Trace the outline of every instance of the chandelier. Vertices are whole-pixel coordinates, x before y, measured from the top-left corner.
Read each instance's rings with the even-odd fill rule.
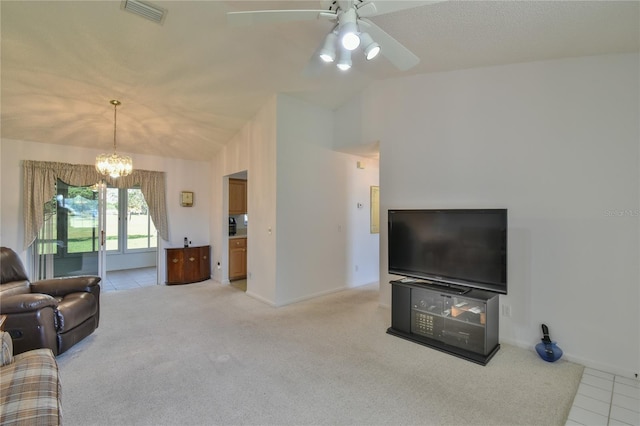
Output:
[[[132,157],[119,155],[116,152],[116,140],[117,106],[122,104],[117,100],[111,100],[110,102],[114,107],[114,129],[113,150],[113,154],[102,154],[96,157],[96,170],[103,175],[108,175],[113,178],[117,178],[121,176],[128,176],[132,171]]]

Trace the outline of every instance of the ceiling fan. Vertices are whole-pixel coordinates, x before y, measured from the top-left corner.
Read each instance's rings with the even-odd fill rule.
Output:
[[[418,64],[421,59],[367,18],[416,7],[440,2],[445,0],[420,1],[416,0],[403,1],[399,0],[322,0],[320,5],[326,9],[304,10],[266,10],[231,12],[226,13],[230,25],[245,26],[266,23],[275,23],[297,21],[307,21],[325,19],[334,24],[314,56],[327,63],[336,62],[337,67],[344,71],[350,69],[352,65],[351,55],[354,50],[361,48],[368,61],[381,54],[400,70],[407,70]]]

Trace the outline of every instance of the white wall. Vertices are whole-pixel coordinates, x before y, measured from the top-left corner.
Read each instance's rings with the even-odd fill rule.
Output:
[[[228,248],[226,214],[227,206],[226,175],[248,170],[248,271],[247,294],[277,307],[337,290],[378,281],[378,234],[369,234],[369,187],[378,184],[377,162],[333,151],[332,112],[283,95],[278,95],[266,104],[261,110],[212,161],[214,173],[213,190],[212,240],[223,248],[220,258],[221,266],[214,277],[223,283],[228,276]],[[364,171],[356,169],[357,160],[369,165]],[[361,209],[356,208],[358,201],[364,205]]]
[[[352,287],[379,282],[379,252],[380,242],[379,233],[371,233],[371,186],[379,186],[379,163],[377,159],[365,158],[358,156],[348,155],[343,161],[346,169],[347,197],[347,225],[346,229],[347,239],[346,258],[347,286]],[[357,167],[358,163],[362,164],[362,170]]]
[[[365,249],[367,245],[378,245],[378,236],[369,234],[369,217],[368,210],[356,208],[358,202],[368,205],[369,185],[377,185],[377,173],[357,169],[356,164],[360,157],[333,151],[333,115],[332,111],[283,95],[278,95],[277,135],[277,304],[280,305],[378,280],[377,273],[373,269],[376,265],[377,250],[373,253]],[[368,260],[364,258],[363,254],[373,254]]]
[[[208,162],[182,160],[135,154],[130,154],[133,159],[134,168],[146,170],[162,171],[166,172],[168,223],[169,221],[169,241],[160,241],[158,267],[160,274],[160,281],[164,282],[165,271],[164,247],[182,246],[184,236],[188,237],[194,245],[209,245],[209,220],[210,200],[209,196],[210,166]],[[102,151],[83,148],[6,139],[2,139],[1,144],[1,184],[3,188],[1,202],[1,245],[13,248],[26,260],[26,253],[22,248],[24,229],[22,201],[22,160],[65,162],[75,164],[93,164],[96,156]],[[195,194],[194,206],[189,208],[179,206],[179,195],[181,190],[192,190]],[[10,192],[6,188],[14,188]]]
[[[277,224],[276,184],[277,174],[276,160],[277,142],[276,119],[277,113],[277,100],[274,96],[261,110],[251,124],[249,138],[249,158],[250,164],[248,172],[247,196],[248,212],[250,221],[247,232],[248,256],[248,266],[247,293],[261,300],[272,304],[276,301],[277,283],[276,263],[277,249],[277,240],[276,236]]]
[[[275,157],[276,143],[276,99],[274,96],[258,113],[213,159],[211,237],[216,247],[220,247],[214,255],[214,264],[220,263],[220,268],[215,270],[214,279],[221,282],[228,281],[228,176],[244,170],[248,171],[248,186],[247,203],[249,222],[247,233],[247,263],[248,267],[247,294],[271,304],[275,304],[276,272],[276,241],[275,237],[276,221],[276,184],[276,161]]]
[[[546,323],[568,358],[602,370],[630,376],[640,371],[640,274],[638,270],[640,222],[638,55],[614,55],[512,65],[416,76],[383,81],[335,113],[340,125],[353,140],[380,141],[381,220],[385,221],[388,208],[436,208],[496,207],[509,209],[508,296],[500,296],[501,303],[511,306],[512,317],[500,317],[501,341],[531,348],[540,340],[540,323]],[[380,271],[381,304],[390,305],[386,226],[381,229]]]

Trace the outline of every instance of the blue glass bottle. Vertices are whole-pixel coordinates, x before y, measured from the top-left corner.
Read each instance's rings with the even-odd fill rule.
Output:
[[[544,324],[542,324],[543,337],[540,342],[535,347],[538,354],[542,359],[548,362],[554,362],[561,358],[564,352],[557,346],[556,342],[550,339],[549,334],[548,327]]]

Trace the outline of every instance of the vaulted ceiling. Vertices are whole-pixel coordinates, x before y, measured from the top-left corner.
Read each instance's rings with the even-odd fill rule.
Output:
[[[330,65],[313,78],[303,73],[310,58],[332,25],[322,20],[235,27],[226,24],[226,11],[270,9],[320,9],[321,1],[156,1],[168,14],[161,25],[122,10],[120,1],[1,1],[1,138],[5,138],[110,150],[113,142],[113,109],[108,100],[117,99],[123,103],[118,109],[118,151],[198,160],[207,159],[228,142],[274,93],[285,93],[333,109],[378,80],[407,75],[569,57],[640,51],[640,2],[629,1],[446,1],[372,18],[374,22],[421,58],[421,63],[406,72],[397,71],[383,56],[369,63],[357,57],[351,70],[343,73]]]

